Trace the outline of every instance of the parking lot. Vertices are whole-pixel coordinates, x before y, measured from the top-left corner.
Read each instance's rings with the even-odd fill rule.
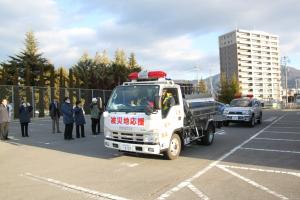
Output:
[[[126,154],[104,148],[103,139],[103,134],[95,136],[91,135],[89,120],[86,126],[86,138],[64,141],[62,133],[51,134],[51,121],[47,119],[34,120],[29,126],[29,138],[21,138],[19,122],[10,123],[10,140],[6,142],[0,142],[0,199],[132,199],[136,200],[169,199],[269,199],[300,199],[300,111],[285,111],[265,110],[263,114],[263,123],[252,128],[237,123],[217,130],[214,143],[210,146],[192,145],[184,149],[179,159],[171,161],[165,160],[160,156]]]

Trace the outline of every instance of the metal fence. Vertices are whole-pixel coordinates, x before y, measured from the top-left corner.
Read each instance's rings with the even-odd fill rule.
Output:
[[[7,98],[13,109],[14,118],[18,118],[18,113],[20,102],[23,100],[31,104],[33,108],[32,117],[42,117],[49,116],[49,105],[53,99],[57,99],[59,102],[63,102],[65,97],[70,97],[73,106],[77,100],[81,100],[84,104],[84,109],[87,115],[90,111],[89,106],[91,102],[93,97],[101,97],[103,105],[106,105],[112,91],[110,90],[91,89],[73,88],[59,88],[47,87],[25,86],[1,85],[0,86],[0,99]]]

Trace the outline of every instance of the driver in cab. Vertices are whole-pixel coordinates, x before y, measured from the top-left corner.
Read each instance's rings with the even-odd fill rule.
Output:
[[[172,94],[173,93],[168,92],[167,89],[163,89],[162,94],[162,112],[163,118],[164,116],[165,118],[168,113],[171,107],[175,105],[175,100]]]

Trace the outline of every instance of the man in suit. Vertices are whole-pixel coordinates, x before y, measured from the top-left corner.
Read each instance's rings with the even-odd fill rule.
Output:
[[[3,140],[7,140],[8,138],[8,133],[9,117],[9,113],[7,105],[7,100],[5,99],[3,99],[0,105],[0,139]]]
[[[52,132],[55,133],[55,125],[57,129],[58,134],[59,133],[61,133],[61,132],[59,128],[59,124],[60,112],[59,104],[57,100],[58,99],[53,99],[53,102],[50,104],[49,109],[50,114],[52,121]]]

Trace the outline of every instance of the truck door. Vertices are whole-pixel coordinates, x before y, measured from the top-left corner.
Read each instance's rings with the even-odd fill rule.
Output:
[[[177,88],[165,88],[164,87],[163,92],[165,89],[168,96],[162,96],[162,101],[161,99],[162,105],[162,118],[167,120],[170,123],[175,124],[179,127],[182,127],[183,123],[183,117],[184,113],[183,112],[183,107],[181,103],[180,105],[180,100],[178,90]]]

